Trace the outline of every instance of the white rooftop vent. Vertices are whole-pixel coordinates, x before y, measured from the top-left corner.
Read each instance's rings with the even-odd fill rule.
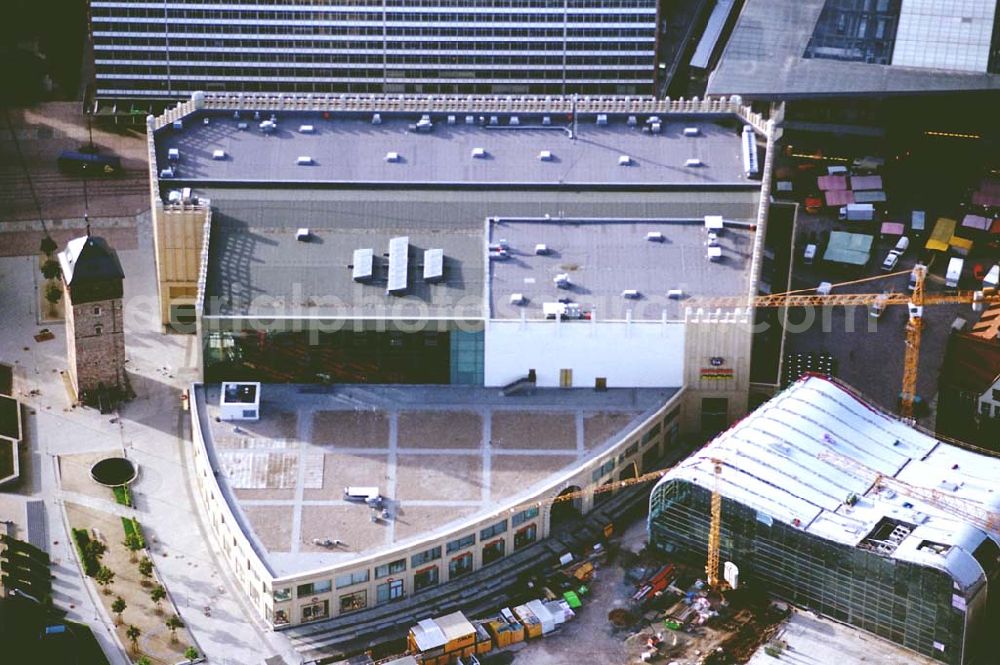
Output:
[[[183,128],[183,121],[181,120],[175,120],[172,124],[173,129],[178,130],[184,129]]]
[[[640,295],[639,291],[634,289],[627,289],[622,291],[622,297],[628,299],[639,299]]]
[[[423,114],[417,123],[417,127],[426,127],[432,124],[430,115],[426,114]]]
[[[374,113],[372,117],[371,124],[375,125],[379,125],[382,124],[382,118],[380,113]]]
[[[682,289],[671,289],[666,292],[669,299],[679,299],[683,298],[684,293]]]
[[[561,273],[556,275],[553,279],[555,285],[559,288],[568,288],[571,284],[568,273]]]
[[[722,259],[722,248],[716,245],[714,246],[708,246],[707,251],[706,257],[711,261],[718,261]]]
[[[706,215],[704,218],[704,227],[710,231],[718,231],[724,229],[724,218],[720,215]]]
[[[226,154],[225,150],[221,149],[214,149],[212,156],[213,160],[226,160]]]
[[[160,174],[160,178],[174,178],[174,171],[172,167],[161,169]]]
[[[470,115],[466,115],[465,118],[465,124],[470,125],[471,125],[475,124],[475,120],[474,116]]]
[[[661,123],[661,120],[659,116],[651,116],[645,121],[649,124],[657,123]]]
[[[193,202],[194,198],[192,194],[192,190],[190,187],[182,188],[181,193],[182,203],[189,204]]]
[[[511,305],[523,305],[527,302],[525,296],[521,293],[512,293],[509,301]]]
[[[395,152],[387,152],[384,158],[386,162],[397,162],[401,159],[399,153]]]
[[[276,128],[276,123],[271,120],[265,120],[260,122],[259,127],[261,131],[266,133],[274,131]]]
[[[551,161],[553,158],[551,151],[547,150],[541,150],[537,158],[542,161]]]
[[[310,239],[311,233],[309,228],[303,228],[298,228],[296,232],[296,239],[301,242],[306,242]]]
[[[596,124],[599,126],[606,126],[608,123],[608,116],[605,114],[598,114],[596,120]]]
[[[370,248],[355,249],[353,253],[352,274],[352,279],[359,282],[371,279],[373,275],[374,259],[374,250]]]
[[[168,202],[172,204],[180,204],[182,201],[182,192],[179,190],[171,190],[168,195]]]
[[[651,123],[650,128],[650,132],[654,134],[658,134],[661,133],[662,126],[661,123]]]
[[[498,116],[492,115],[494,116],[490,116],[489,120],[489,124],[494,126],[499,124],[499,121]]]
[[[697,127],[685,127],[683,131],[684,135],[689,137],[698,136],[700,135],[700,129]]]
[[[204,117],[203,120],[203,125],[209,125],[210,123],[210,118],[206,117]]]
[[[315,129],[313,125],[309,124],[304,124],[299,126],[299,133],[308,134],[314,133]]]
[[[550,126],[551,124],[551,117],[549,116],[543,116],[542,119],[542,125],[545,126]]]
[[[703,165],[701,160],[698,158],[690,158],[685,161],[685,167],[700,167]]]
[[[456,123],[456,116],[454,115],[448,115],[446,121],[448,125],[455,125]]]
[[[632,162],[632,158],[628,155],[620,155],[617,163],[621,166],[629,166]]]
[[[631,127],[635,127],[638,123],[637,118],[635,115],[630,115],[627,119],[627,126]]]
[[[518,126],[520,125],[519,118],[518,116],[511,116],[509,120],[509,125],[514,126]]]
[[[664,236],[662,232],[655,231],[651,231],[646,234],[646,240],[653,242],[662,242],[665,240]]]
[[[237,123],[237,129],[240,130],[244,130],[248,129],[248,123],[243,121]]]
[[[179,161],[180,157],[179,149],[175,148],[169,148],[168,151],[168,159],[172,161]]]
[[[298,157],[296,163],[299,165],[313,165],[313,160],[310,156],[304,155]]]
[[[487,153],[485,149],[481,147],[474,147],[471,152],[471,156],[474,158],[485,158]]]
[[[551,250],[549,248],[546,244],[536,244],[534,250],[536,255],[546,255],[550,254]]]

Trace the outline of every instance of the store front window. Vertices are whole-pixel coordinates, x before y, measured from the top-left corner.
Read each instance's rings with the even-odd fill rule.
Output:
[[[329,600],[324,600],[302,606],[302,621],[305,622],[329,618]]]

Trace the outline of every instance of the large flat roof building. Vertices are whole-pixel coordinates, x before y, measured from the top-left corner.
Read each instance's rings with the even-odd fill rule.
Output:
[[[131,3],[91,0],[89,17],[96,72],[96,97],[106,99],[184,99],[197,90],[266,93],[351,93],[652,94],[656,64],[659,0],[620,0],[612,5],[602,0],[578,0],[568,3],[473,0],[445,3],[434,0],[354,0],[348,3],[302,3],[289,0],[265,3],[237,1],[194,4],[178,0],[155,3]]]
[[[1000,89],[1000,31],[996,0],[880,0],[876,2],[846,2],[842,0],[747,0],[717,66],[709,78],[707,92],[714,95],[738,94],[753,98],[784,99],[835,96],[855,97]]]
[[[716,485],[722,497],[721,558],[738,568],[739,583],[755,586],[950,664],[986,662],[976,650],[986,645],[986,632],[996,625],[997,603],[992,589],[1000,580],[1000,497],[995,492],[1000,460],[940,442],[872,406],[838,383],[810,376],[778,395],[669,472],[655,487],[650,498],[649,537],[660,550],[707,551],[711,494]],[[721,460],[721,474],[715,475],[715,460]]]

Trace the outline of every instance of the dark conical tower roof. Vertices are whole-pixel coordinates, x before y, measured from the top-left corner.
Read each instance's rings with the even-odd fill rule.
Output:
[[[66,283],[72,286],[89,283],[124,279],[124,274],[116,253],[103,238],[88,235],[71,240],[64,251],[59,254],[59,260]]]

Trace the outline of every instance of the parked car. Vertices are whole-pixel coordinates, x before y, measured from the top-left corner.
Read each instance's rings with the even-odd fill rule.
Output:
[[[889,272],[893,271],[895,269],[901,255],[896,249],[892,249],[888,254],[884,260],[882,266],[882,271]]]
[[[869,306],[869,316],[878,319],[884,312],[889,293],[888,291],[884,291],[883,293],[876,297],[876,300]]]

